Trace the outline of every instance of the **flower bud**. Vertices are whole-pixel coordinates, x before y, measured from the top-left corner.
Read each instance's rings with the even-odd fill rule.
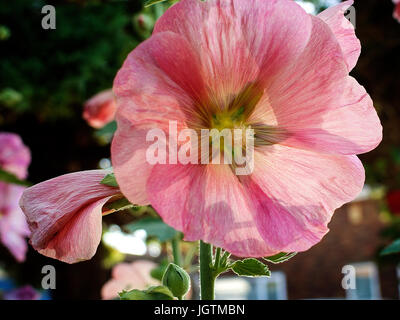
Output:
[[[175,297],[181,298],[189,291],[190,287],[190,277],[186,271],[180,267],[172,263],[170,263],[163,276],[162,281],[163,285],[169,288],[169,289]]]
[[[153,17],[151,15],[143,13],[142,13],[135,15],[133,18],[133,24],[135,29],[138,34],[144,38],[148,38],[151,34],[154,27],[155,21]]]

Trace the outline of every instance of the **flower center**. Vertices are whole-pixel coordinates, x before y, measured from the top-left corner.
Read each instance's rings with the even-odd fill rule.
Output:
[[[245,120],[243,116],[244,111],[244,107],[242,107],[236,110],[230,110],[223,112],[215,114],[212,117],[211,124],[211,128],[213,129],[217,129],[221,131],[224,129],[237,129],[241,128],[241,130],[244,126],[244,122]]]
[[[212,153],[214,154],[219,151],[225,157],[227,153],[234,157],[235,153],[241,152],[246,149],[249,137],[248,130],[252,128],[246,124],[245,107],[237,107],[217,112],[212,115],[209,123],[210,131],[210,145],[214,148],[220,148],[216,150],[214,149]]]

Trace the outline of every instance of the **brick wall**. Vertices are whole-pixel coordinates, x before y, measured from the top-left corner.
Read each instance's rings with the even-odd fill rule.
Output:
[[[285,272],[287,280],[288,299],[336,298],[345,298],[345,292],[341,285],[343,275],[341,271],[343,266],[352,263],[372,261],[376,262],[379,269],[380,284],[382,297],[389,299],[399,299],[395,266],[394,264],[382,265],[376,261],[377,251],[383,243],[382,237],[378,236],[384,225],[379,217],[378,204],[373,201],[365,201],[348,204],[337,210],[329,226],[330,231],[321,242],[306,252],[300,253],[293,259],[283,264],[272,266],[272,271],[277,270]]]

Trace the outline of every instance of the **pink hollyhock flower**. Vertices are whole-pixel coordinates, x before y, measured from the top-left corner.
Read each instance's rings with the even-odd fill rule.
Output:
[[[19,178],[24,180],[27,176],[28,172],[27,170],[31,160],[30,152],[28,148],[24,145],[21,139],[17,134],[2,132],[0,132],[0,168],[5,171],[9,172],[15,175]]]
[[[10,251],[19,263],[25,260],[27,249],[27,242],[25,237],[31,235],[25,218],[18,204],[20,198],[25,188],[21,186],[2,182],[0,182],[0,240]],[[30,151],[23,143],[20,137],[15,134],[2,132],[0,135],[0,168],[17,176],[18,178],[23,179],[27,177],[27,171],[30,161]]]
[[[346,1],[315,16],[309,15],[292,0],[207,0],[182,0],[167,11],[157,22],[152,37],[137,47],[128,57],[116,77],[113,90],[116,96],[118,129],[112,144],[112,157],[114,172],[122,192],[132,203],[152,205],[167,224],[183,232],[187,241],[201,240],[223,248],[238,256],[253,257],[269,256],[281,252],[305,251],[320,241],[328,231],[328,226],[335,209],[359,195],[364,183],[364,168],[356,155],[374,149],[382,140],[382,128],[371,99],[365,90],[349,73],[356,63],[360,52],[360,45],[353,27],[342,14],[354,1]],[[230,165],[161,164],[151,165],[146,161],[146,133],[153,128],[168,129],[169,120],[177,121],[179,128],[206,129],[219,128],[214,119],[223,119],[225,128],[251,128],[255,130],[254,172],[249,176],[236,176]]]
[[[85,103],[83,117],[92,127],[97,128],[101,128],[115,119],[116,106],[112,89],[101,92],[97,94]]]
[[[102,299],[107,300],[113,299],[118,297],[118,293],[122,292],[124,290],[130,290],[134,289],[143,290],[151,286],[160,285],[159,281],[156,280],[151,277],[150,272],[158,266],[153,262],[145,260],[139,260],[131,263],[124,263],[118,264],[113,268],[112,273],[112,279],[105,283],[101,290]]]
[[[395,9],[393,15],[394,18],[400,22],[400,0],[393,0],[393,1],[395,5]]]
[[[43,182],[26,189],[20,200],[20,205],[27,219],[31,231],[30,244],[43,255],[69,263],[74,263],[92,258],[96,252],[101,239],[103,207],[111,198],[120,196],[120,191],[116,188],[110,187],[100,183],[107,174],[107,170],[94,170],[73,173],[60,176]]]

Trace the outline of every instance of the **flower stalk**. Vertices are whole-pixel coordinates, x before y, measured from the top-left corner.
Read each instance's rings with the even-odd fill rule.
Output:
[[[180,247],[180,239],[177,237],[175,237],[171,242],[172,247],[173,259],[175,264],[179,266],[182,266],[182,259]]]
[[[213,271],[212,265],[213,261],[212,249],[212,245],[206,243],[200,240],[200,296],[201,300],[214,300],[214,288],[216,276]]]

